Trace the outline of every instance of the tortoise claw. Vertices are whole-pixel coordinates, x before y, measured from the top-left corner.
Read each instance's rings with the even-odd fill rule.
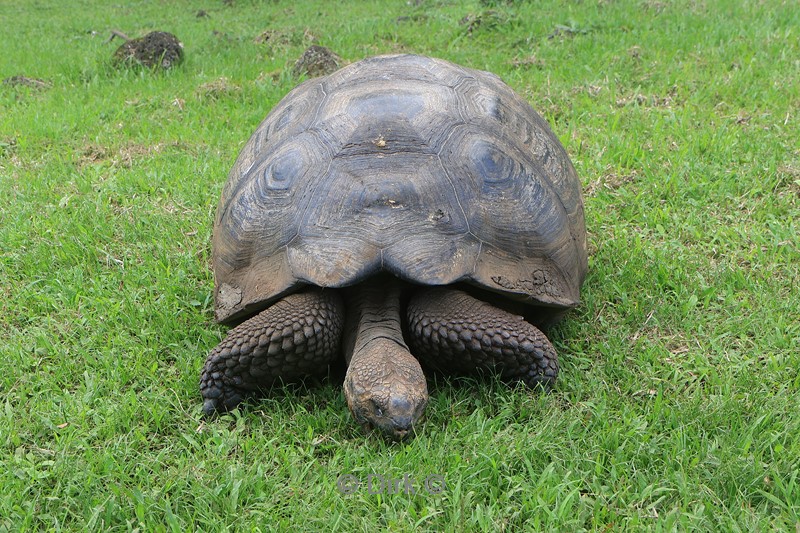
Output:
[[[210,417],[217,413],[217,401],[213,399],[208,399],[204,402],[202,410],[204,417]]]

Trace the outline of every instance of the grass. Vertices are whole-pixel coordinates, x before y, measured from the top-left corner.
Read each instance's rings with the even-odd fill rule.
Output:
[[[800,297],[800,153],[798,119],[800,104],[800,13],[793,2],[651,0],[339,2],[277,1],[72,2],[0,0],[6,38],[0,40],[0,79],[22,74],[51,82],[45,89],[0,85],[0,324],[0,530],[298,530],[388,531],[649,530],[763,531],[800,529]],[[210,233],[218,195],[239,149],[270,108],[299,81],[290,77],[293,62],[311,42],[329,46],[349,62],[377,53],[413,51],[496,72],[544,114],[569,151],[583,181],[592,257],[582,306],[552,333],[563,367],[555,392],[541,396],[488,379],[436,382],[421,435],[404,447],[362,435],[352,422],[337,384],[293,387],[212,422],[202,422],[197,380],[205,355],[225,332],[212,322]],[[105,43],[113,28],[135,36],[156,29],[172,31],[185,43],[186,62],[171,72],[114,71],[109,60],[118,43]],[[419,493],[370,494],[367,486],[345,495],[336,486],[342,473],[368,479],[409,477]],[[423,490],[428,475],[447,484],[439,494]]]

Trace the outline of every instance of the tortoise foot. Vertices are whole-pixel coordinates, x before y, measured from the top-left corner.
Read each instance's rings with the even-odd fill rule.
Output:
[[[316,290],[287,296],[259,314],[230,330],[226,338],[208,354],[200,379],[200,390],[204,400],[203,411],[205,415],[234,408],[243,400],[278,381],[289,382],[308,376],[324,374],[330,364],[338,355],[344,315],[343,305],[340,296],[334,291]]]
[[[426,365],[450,374],[469,375],[485,370],[499,371],[503,380],[508,382],[521,381],[528,386],[549,388],[558,375],[557,353],[547,337],[537,328],[518,316],[479,300],[464,292],[450,289],[425,289],[414,295],[408,305],[407,312],[411,350]]]

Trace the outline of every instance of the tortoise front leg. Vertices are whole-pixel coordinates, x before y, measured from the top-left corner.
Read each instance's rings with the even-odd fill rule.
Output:
[[[422,289],[413,296],[408,305],[407,312],[411,350],[424,364],[448,373],[462,375],[474,374],[480,370],[490,369],[499,371],[505,381],[521,381],[531,387],[541,385],[547,388],[555,381],[558,372],[557,357],[555,349],[545,335],[538,329],[518,316],[481,301],[462,291],[443,289]]]
[[[344,318],[344,305],[338,292],[329,290],[313,290],[287,296],[260,313],[229,331],[227,337],[208,354],[200,379],[200,390],[204,400],[203,411],[207,416],[218,410],[232,409],[246,397],[281,380],[287,382],[311,375],[322,375],[338,354]]]

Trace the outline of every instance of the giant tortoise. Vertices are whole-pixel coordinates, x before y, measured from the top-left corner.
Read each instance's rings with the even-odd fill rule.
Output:
[[[587,244],[580,182],[564,148],[539,115],[495,75],[415,54],[371,57],[296,87],[273,109],[244,146],[222,191],[213,232],[216,320],[235,326],[207,358],[200,383],[206,414],[233,408],[248,396],[276,383],[323,373],[343,353],[348,364],[343,389],[354,419],[399,441],[412,433],[426,406],[428,393],[422,366],[458,376],[490,369],[509,382],[521,381],[531,387],[551,385],[558,372],[556,351],[537,325],[553,322],[579,302],[579,291],[587,271]]]

